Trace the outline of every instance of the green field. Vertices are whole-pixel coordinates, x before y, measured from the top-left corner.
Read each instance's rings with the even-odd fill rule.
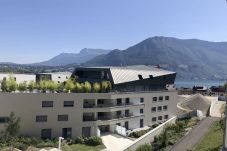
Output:
[[[199,142],[194,151],[219,151],[219,150],[223,143],[223,134],[224,134],[223,130],[220,126],[220,123],[219,122],[215,122],[212,126],[209,131],[201,141],[202,142]]]

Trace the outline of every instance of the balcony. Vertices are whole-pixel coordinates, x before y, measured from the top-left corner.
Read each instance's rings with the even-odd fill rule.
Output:
[[[105,108],[118,107],[122,107],[136,105],[144,105],[144,103],[136,103],[131,102],[127,103],[123,103],[117,104],[112,103],[100,104],[94,105],[96,104],[88,103],[84,103],[83,106],[85,108]]]
[[[117,120],[121,119],[130,118],[134,117],[143,116],[143,114],[136,115],[132,113],[130,113],[128,114],[115,115],[111,115],[107,116],[107,115],[102,116],[98,116],[97,120],[103,120],[101,121],[110,120]]]

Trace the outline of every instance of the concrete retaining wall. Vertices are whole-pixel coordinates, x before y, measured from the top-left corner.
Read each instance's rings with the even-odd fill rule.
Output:
[[[123,151],[127,151],[130,150],[135,151],[137,147],[141,145],[146,143],[151,144],[149,143],[153,141],[155,136],[160,134],[162,132],[166,125],[170,124],[175,123],[176,119],[176,117],[173,117],[164,123],[160,125],[154,129],[144,135],[132,142],[133,143],[129,145],[124,149],[123,150]]]

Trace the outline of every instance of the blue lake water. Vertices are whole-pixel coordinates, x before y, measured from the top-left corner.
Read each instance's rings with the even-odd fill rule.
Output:
[[[175,81],[175,84],[177,88],[183,87],[190,88],[191,88],[195,85],[207,86],[208,88],[212,86],[223,86],[225,82],[226,81]]]

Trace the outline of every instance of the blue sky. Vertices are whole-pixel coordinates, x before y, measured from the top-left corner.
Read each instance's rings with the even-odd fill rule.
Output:
[[[149,37],[156,36],[164,36],[182,38],[194,38],[215,41],[227,41],[227,4],[225,0],[0,0],[0,62],[5,62],[28,63],[46,60],[62,52],[77,52],[83,48],[124,49],[137,43]]]

